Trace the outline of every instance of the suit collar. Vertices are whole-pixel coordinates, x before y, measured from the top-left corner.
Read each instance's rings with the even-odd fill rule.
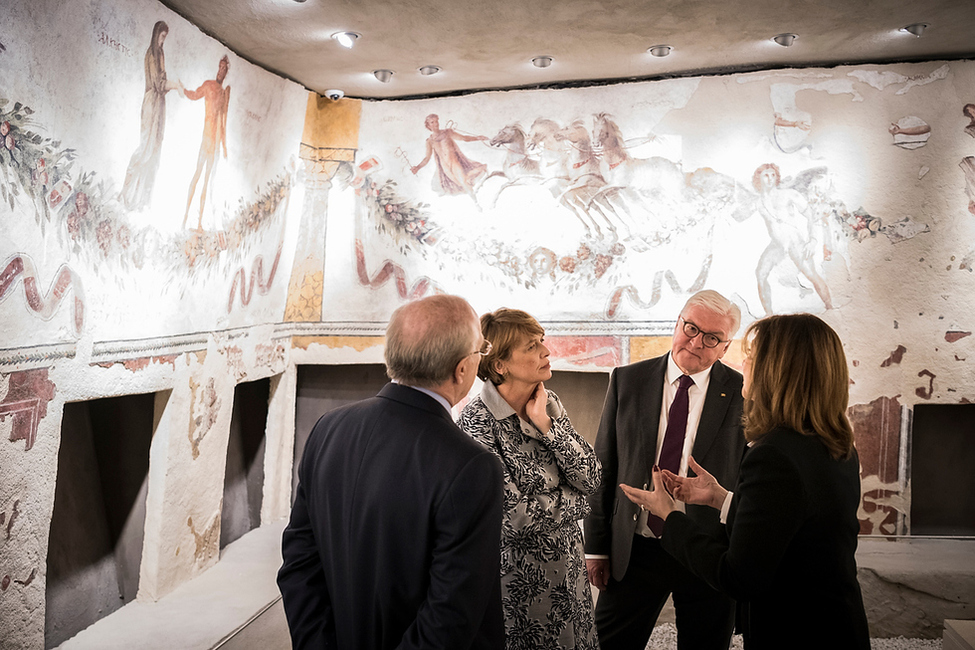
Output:
[[[641,422],[640,427],[644,428],[644,435],[637,436],[635,441],[638,447],[636,451],[646,461],[646,477],[652,477],[652,467],[655,460],[659,425],[663,399],[663,389],[664,383],[667,379],[667,374],[670,352],[666,354],[652,359],[647,362],[642,404],[642,413],[639,418]]]
[[[710,374],[705,398],[692,452],[696,459],[702,459],[715,441],[720,427],[731,404],[735,388],[733,371],[717,360],[708,370]],[[663,396],[663,382],[667,381],[668,364],[673,363],[669,353],[648,361],[645,394],[646,401],[643,419],[647,428],[646,435],[638,437],[638,444],[645,446],[639,452],[647,461],[647,476],[652,476],[652,467],[656,454],[658,432]]]
[[[451,412],[445,408],[443,404],[425,392],[415,387],[390,382],[383,387],[378,394],[379,397],[393,400],[412,407],[428,411],[453,423]]]
[[[733,401],[733,394],[736,389],[731,380],[733,376],[730,370],[720,361],[716,361],[711,367],[711,376],[702,411],[694,446],[693,453],[696,458],[702,458],[714,442],[728,409]]]

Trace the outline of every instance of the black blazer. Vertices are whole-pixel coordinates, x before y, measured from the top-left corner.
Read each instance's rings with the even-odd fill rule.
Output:
[[[331,411],[318,420],[308,440],[299,469],[299,483],[289,525],[282,536],[283,563],[277,579],[295,648],[339,648],[353,650],[397,648],[504,648],[504,632],[500,597],[499,546],[502,512],[502,468],[496,457],[459,430],[441,404],[418,390],[388,383],[376,397]]]
[[[664,549],[713,587],[740,601],[745,646],[750,649],[777,648],[869,648],[869,634],[856,572],[855,554],[859,529],[857,514],[860,501],[859,463],[855,451],[848,460],[833,460],[819,438],[779,427],[768,434],[745,453],[725,532],[710,535],[682,513],[672,513],[666,520],[661,542]]]
[[[639,488],[651,483],[651,472],[655,459],[668,356],[663,356],[627,365],[613,370],[594,447],[602,466],[601,487],[589,498],[593,513],[585,520],[585,550],[587,554],[609,555],[613,579],[621,580],[628,566],[639,507],[631,502],[618,487],[621,482]],[[701,417],[692,453],[697,461],[723,485],[735,485],[745,442],[741,430],[742,398],[742,375],[718,361],[713,364]],[[702,506],[687,506],[687,513],[700,523],[717,527],[719,516],[714,509]]]

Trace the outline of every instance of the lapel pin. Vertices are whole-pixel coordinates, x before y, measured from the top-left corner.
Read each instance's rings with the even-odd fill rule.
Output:
[[[726,394],[725,393],[721,393],[720,396],[722,397],[726,397]]]

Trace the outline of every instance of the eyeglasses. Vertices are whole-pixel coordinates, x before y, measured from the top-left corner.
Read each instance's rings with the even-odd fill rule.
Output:
[[[492,351],[493,347],[492,343],[488,340],[485,339],[483,343],[480,348],[470,353],[468,356],[475,353],[481,356],[487,356]]]
[[[730,342],[727,340],[722,340],[717,334],[713,333],[703,332],[699,327],[680,316],[679,318],[683,321],[683,325],[682,329],[684,334],[691,340],[700,334],[702,335],[702,342],[705,347],[710,348],[714,348],[720,344]]]

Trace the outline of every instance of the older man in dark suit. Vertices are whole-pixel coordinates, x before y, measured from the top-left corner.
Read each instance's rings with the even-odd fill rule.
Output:
[[[504,647],[498,552],[502,513],[502,468],[495,457],[455,427],[449,409],[469,393],[481,355],[489,350],[472,307],[460,297],[439,295],[404,305],[394,312],[386,332],[386,370],[392,380],[376,397],[329,412],[318,421],[307,443],[299,469],[299,483],[289,525],[284,532],[282,548],[284,563],[277,576],[294,648],[337,648],[361,650],[394,648],[499,649]]]
[[[716,591],[679,564],[660,545],[662,522],[634,505],[619,488],[619,484],[649,486],[654,464],[686,477],[691,456],[723,485],[734,485],[745,444],[741,429],[742,376],[720,362],[740,324],[740,309],[716,291],[698,291],[686,303],[676,322],[670,354],[615,369],[611,377],[595,445],[604,472],[600,489],[590,497],[592,513],[585,523],[585,545],[590,582],[600,590],[595,615],[601,650],[644,650],[666,598],[673,595],[678,633],[678,647],[682,650],[728,650],[734,625],[734,601]],[[719,512],[704,506],[687,506],[687,515],[708,526],[719,526]]]

